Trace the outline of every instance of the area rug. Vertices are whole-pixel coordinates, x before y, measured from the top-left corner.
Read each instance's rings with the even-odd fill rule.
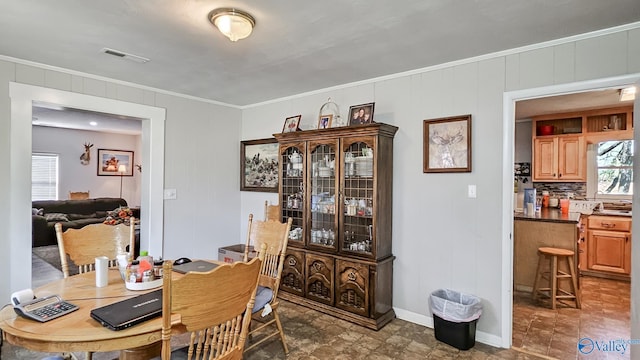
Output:
[[[57,269],[61,271],[62,270],[61,265],[59,250],[57,245],[50,245],[48,246],[44,246],[32,248],[33,254],[51,265]],[[78,273],[77,268],[72,261],[68,259],[69,263],[69,269],[70,275],[74,275]]]

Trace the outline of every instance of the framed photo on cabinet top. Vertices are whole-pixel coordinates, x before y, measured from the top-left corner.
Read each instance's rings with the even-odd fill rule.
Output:
[[[471,172],[472,167],[471,134],[471,114],[461,116],[424,120],[423,125],[423,173]]]
[[[373,121],[374,109],[375,103],[370,103],[366,104],[351,106],[349,111],[350,121],[350,125],[371,124]]]
[[[282,132],[284,133],[289,132],[294,132],[298,130],[299,130],[299,124],[301,119],[301,115],[296,115],[298,116],[294,116],[286,118],[284,123]]]
[[[105,149],[98,149],[97,158],[98,156],[97,167],[97,176],[133,176],[134,155],[133,151]]]
[[[333,116],[332,114],[327,114],[329,115],[321,115],[318,122],[317,129],[326,129],[330,128],[332,124],[332,120]]]
[[[279,157],[278,152],[278,141],[274,138],[265,139],[241,141],[240,188],[241,191],[271,192],[278,192],[278,161]]]

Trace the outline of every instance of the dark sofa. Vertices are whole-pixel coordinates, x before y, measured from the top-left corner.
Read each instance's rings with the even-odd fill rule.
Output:
[[[45,200],[32,202],[32,247],[44,246],[57,244],[54,226],[59,221],[62,225],[63,231],[70,228],[81,228],[90,224],[101,223],[107,218],[107,211],[111,211],[121,206],[127,206],[126,200],[119,198],[93,198],[95,199],[75,200]]]

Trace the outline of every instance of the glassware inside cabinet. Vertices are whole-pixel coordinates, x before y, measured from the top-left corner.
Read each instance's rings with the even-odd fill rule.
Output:
[[[303,231],[304,186],[304,164],[302,151],[295,147],[289,147],[283,152],[281,157],[282,169],[281,179],[282,183],[281,199],[280,200],[282,212],[282,221],[286,221],[290,216],[293,220],[289,237],[289,244],[304,244]]]
[[[372,251],[374,238],[373,223],[374,194],[373,169],[373,149],[364,142],[356,142],[348,147],[343,155],[344,163],[344,187],[343,191],[344,211],[344,230],[342,246],[342,250],[361,254],[370,255]]]
[[[309,237],[309,245],[336,249],[335,245],[337,241],[336,212],[338,208],[336,202],[336,153],[335,148],[329,145],[324,144],[316,146],[311,152],[311,227]]]

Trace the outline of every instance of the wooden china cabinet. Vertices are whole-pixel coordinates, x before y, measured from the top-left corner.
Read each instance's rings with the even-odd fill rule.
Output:
[[[392,305],[393,256],[392,251],[392,202],[393,138],[398,128],[387,124],[375,124],[274,134],[279,143],[280,167],[279,198],[283,220],[292,216],[293,222],[286,259],[282,275],[279,295],[285,299],[373,329],[378,330],[395,317]]]

